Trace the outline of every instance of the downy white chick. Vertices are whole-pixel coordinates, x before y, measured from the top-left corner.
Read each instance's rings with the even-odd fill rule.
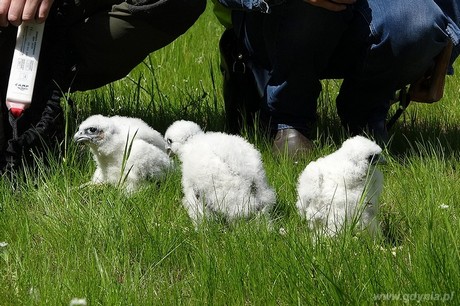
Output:
[[[204,218],[212,218],[218,216],[224,217],[228,222],[238,218],[246,218],[256,214],[262,214],[268,216],[269,211],[275,203],[276,195],[274,191],[268,184],[260,153],[254,146],[239,136],[216,132],[203,132],[195,122],[181,120],[173,123],[165,133],[168,150],[179,157],[182,164],[182,185],[184,194],[183,203],[196,227],[200,224]]]
[[[379,161],[382,150],[376,143],[362,136],[356,136],[345,141],[339,150],[308,164],[299,177],[297,188],[298,196],[296,206],[300,215],[308,221],[310,228],[317,230],[328,235],[333,236],[339,232],[345,224],[352,224],[356,222],[362,228],[368,228],[373,235],[379,228],[377,219],[378,205],[378,199],[383,187],[383,173],[374,166]]]
[[[171,161],[165,150],[165,142],[161,134],[140,119],[136,118],[118,116],[108,117],[100,115],[93,115],[81,123],[74,137],[75,142],[87,145],[90,149],[97,166],[91,182],[95,184],[107,183],[116,186],[123,185],[128,194],[137,191],[141,184],[148,179],[158,179],[162,177],[171,166]]]

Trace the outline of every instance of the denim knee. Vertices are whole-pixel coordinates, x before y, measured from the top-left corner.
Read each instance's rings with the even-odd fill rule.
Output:
[[[399,83],[410,83],[422,75],[433,63],[433,58],[439,54],[448,41],[447,27],[448,19],[437,5],[432,0],[414,0],[409,7],[404,1],[392,2],[390,6],[386,0],[367,0],[369,6],[359,9],[369,24],[372,43],[369,54],[369,63],[375,63],[378,67],[387,65],[393,69],[392,74],[398,73]]]
[[[424,52],[431,55],[439,53],[442,48],[446,44],[448,36],[446,32],[447,25],[447,21],[442,11],[428,8],[422,8],[420,9],[407,12],[402,11],[394,12],[387,16],[385,24],[379,26],[382,37],[382,43],[388,40],[392,47],[396,57],[410,58],[414,62],[424,58]]]

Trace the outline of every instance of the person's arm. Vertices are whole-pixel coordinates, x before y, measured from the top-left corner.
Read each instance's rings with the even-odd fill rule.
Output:
[[[332,11],[340,11],[345,10],[347,6],[356,2],[356,0],[303,0],[306,2],[312,5],[324,8],[325,9]]]
[[[35,20],[38,22],[44,22],[48,15],[54,0],[0,0],[0,27],[6,27],[10,23],[13,25],[18,26],[24,21],[28,21]]]

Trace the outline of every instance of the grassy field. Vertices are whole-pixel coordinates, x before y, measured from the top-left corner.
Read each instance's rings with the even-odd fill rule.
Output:
[[[448,77],[444,100],[432,105],[413,104],[394,127],[392,145],[385,155],[388,163],[381,167],[385,177],[379,217],[384,233],[382,239],[374,240],[364,234],[343,233],[334,239],[320,239],[314,243],[305,223],[297,215],[295,208],[297,178],[308,162],[337,149],[343,140],[334,106],[339,81],[324,81],[324,92],[321,97],[317,147],[307,159],[298,163],[273,157],[268,143],[258,134],[246,136],[261,150],[268,177],[278,194],[274,232],[256,222],[239,222],[231,227],[211,222],[196,232],[181,204],[180,170],[172,171],[161,185],[152,184],[130,198],[112,187],[77,188],[90,179],[95,166],[88,151],[82,150],[69,140],[61,156],[50,156],[51,165],[26,172],[13,182],[6,178],[0,180],[0,305],[67,305],[75,298],[85,299],[87,305],[350,305],[418,303],[437,305],[441,303],[460,305],[460,161],[460,111],[458,107],[460,92],[460,76]],[[224,119],[217,43],[223,30],[208,10],[189,32],[166,48],[153,54],[126,78],[100,89],[71,95],[76,105],[69,113],[69,134],[73,133],[77,124],[92,113],[129,115],[142,118],[163,133],[172,121],[184,118],[194,120],[210,130],[224,130]]]

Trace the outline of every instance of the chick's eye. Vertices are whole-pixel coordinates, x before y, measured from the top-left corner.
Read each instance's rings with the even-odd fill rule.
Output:
[[[94,134],[92,133],[96,133],[97,132],[97,128],[93,127],[91,127],[87,129],[88,132]]]
[[[167,140],[167,144],[170,145],[172,144],[172,141],[169,137]]]

